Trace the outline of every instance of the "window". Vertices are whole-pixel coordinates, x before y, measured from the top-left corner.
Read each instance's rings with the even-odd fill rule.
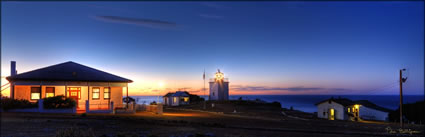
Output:
[[[106,88],[105,86],[104,91],[104,96],[103,94],[104,99],[110,99],[110,88]]]
[[[31,87],[31,98],[30,96],[31,100],[37,100],[41,98],[41,87]]]
[[[46,87],[46,91],[45,96],[47,98],[56,96],[55,95],[55,88],[53,87]]]
[[[173,100],[174,103],[178,102],[177,101],[177,97],[174,97]]]
[[[348,112],[350,112],[350,108],[348,108]]]
[[[92,99],[94,100],[98,100],[100,97],[100,88],[92,88]]]
[[[184,102],[188,102],[189,101],[189,97],[184,97]]]

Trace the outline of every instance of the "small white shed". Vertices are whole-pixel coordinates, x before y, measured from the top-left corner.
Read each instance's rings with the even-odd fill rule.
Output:
[[[318,109],[317,113],[317,117],[332,120],[347,120],[356,121],[365,120],[369,120],[388,121],[388,115],[392,110],[381,107],[371,102],[366,100],[352,101],[348,99],[344,98],[339,98],[337,99],[332,98],[316,103],[316,105]]]

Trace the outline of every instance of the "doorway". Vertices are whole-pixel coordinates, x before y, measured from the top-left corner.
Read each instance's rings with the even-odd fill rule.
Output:
[[[333,108],[329,109],[328,115],[329,113],[328,118],[330,120],[335,120],[335,111]]]
[[[76,102],[77,110],[79,107],[78,103],[81,98],[81,88],[79,87],[68,87],[67,89],[68,93],[68,97],[74,99]]]

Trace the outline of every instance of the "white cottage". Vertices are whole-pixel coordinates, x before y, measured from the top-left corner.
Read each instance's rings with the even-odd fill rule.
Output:
[[[378,106],[366,100],[353,101],[348,99],[343,98],[333,99],[335,98],[332,98],[316,103],[316,105],[318,109],[317,113],[317,117],[332,120],[349,120],[353,121],[366,120],[372,120],[387,121],[388,119],[388,115],[391,110]]]
[[[118,76],[80,64],[71,61],[50,66],[18,74],[16,70],[16,61],[11,61],[11,76],[5,78],[9,81],[11,90],[10,97],[14,99],[23,99],[32,102],[36,102],[40,99],[62,95],[74,99],[77,105],[77,111],[83,113],[88,107],[90,110],[105,109],[109,109],[111,102],[114,102],[114,108],[123,106],[123,90],[128,98],[128,83],[132,83],[132,80]],[[89,103],[89,107],[85,105]]]
[[[189,103],[189,98],[190,96],[187,91],[178,91],[174,93],[167,93],[167,94],[163,96],[163,99],[164,105],[171,106],[188,105]]]

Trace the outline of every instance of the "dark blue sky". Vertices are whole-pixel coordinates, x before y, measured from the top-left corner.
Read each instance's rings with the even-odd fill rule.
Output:
[[[203,69],[206,69],[208,77],[211,78],[216,69],[220,68],[230,80],[232,84],[231,94],[398,94],[398,69],[407,67],[409,79],[405,87],[406,94],[424,94],[424,2],[418,2],[2,2],[2,76],[9,75],[9,61],[13,60],[17,61],[18,71],[22,72],[71,60],[135,80],[130,87],[133,94],[149,94],[156,89],[158,81],[165,83],[167,89],[187,88],[195,92],[203,86],[202,77]]]

